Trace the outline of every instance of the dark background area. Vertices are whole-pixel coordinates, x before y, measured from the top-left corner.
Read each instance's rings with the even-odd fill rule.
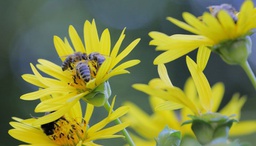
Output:
[[[21,0],[17,1],[13,0],[6,1],[0,0],[0,67],[0,88],[1,100],[0,110],[1,114],[0,133],[0,146],[9,146],[21,144],[22,143],[9,136],[7,132],[11,128],[9,124],[11,117],[16,116],[22,118],[29,118],[38,102],[39,101],[23,101],[18,98],[23,94],[37,89],[26,82],[21,78],[21,74],[32,73],[29,63],[36,64],[39,58],[47,59],[57,64],[62,64],[55,50],[53,43],[53,36],[56,35],[62,38],[68,36],[68,26],[73,25],[81,36],[83,35],[83,27],[85,20],[90,20],[95,19],[100,34],[105,28],[109,28],[112,38],[112,45],[116,42],[123,28],[126,27],[126,37],[123,43],[122,49],[136,38],[143,38],[135,50],[125,59],[140,59],[142,63],[129,69],[132,74],[118,76],[110,79],[113,96],[117,95],[116,107],[120,106],[123,102],[128,100],[135,103],[145,110],[149,112],[148,98],[147,95],[132,88],[131,85],[135,83],[146,83],[153,78],[158,77],[157,72],[157,67],[153,65],[154,58],[162,52],[156,52],[154,47],[148,45],[151,38],[147,35],[151,31],[160,31],[170,35],[176,33],[189,33],[172,24],[166,20],[167,15],[182,20],[181,15],[183,11],[190,12],[199,17],[206,9],[210,5],[225,3],[230,3],[238,10],[243,0],[135,0],[96,0],[72,1],[64,0],[60,1],[54,0]],[[211,85],[220,81],[225,83],[225,95],[222,106],[226,104],[234,93],[238,92],[242,95],[247,95],[248,99],[242,111],[242,119],[256,119],[255,110],[256,96],[255,91],[244,71],[238,66],[230,66],[223,62],[218,55],[212,54],[205,72]],[[182,57],[172,62],[167,64],[169,75],[174,85],[183,88],[184,83],[189,76],[189,73],[185,63],[185,57]],[[253,44],[253,52],[249,58],[249,62],[255,74],[256,72],[256,35],[252,36]],[[123,139],[115,139],[113,140],[101,141],[101,144],[108,145],[123,145]],[[98,108],[92,122],[105,118],[106,113],[102,112],[104,108]],[[239,137],[241,141],[256,142],[255,135]],[[195,59],[196,50],[188,55]]]

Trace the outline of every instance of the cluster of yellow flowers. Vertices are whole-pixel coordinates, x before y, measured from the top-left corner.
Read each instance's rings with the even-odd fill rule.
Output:
[[[256,121],[243,121],[236,123],[240,118],[241,109],[246,101],[246,97],[235,93],[227,105],[218,111],[224,92],[224,85],[220,82],[211,86],[203,72],[209,59],[211,52],[218,53],[226,63],[240,65],[245,70],[253,85],[256,89],[256,80],[247,63],[247,59],[251,51],[251,41],[249,36],[256,27],[256,10],[251,0],[246,0],[242,5],[238,13],[231,5],[225,4],[210,7],[210,12],[206,12],[199,18],[185,12],[183,16],[185,23],[174,18],[168,17],[169,21],[190,32],[195,35],[176,34],[169,36],[160,32],[149,32],[153,40],[149,44],[156,46],[156,50],[166,51],[155,58],[154,64],[158,66],[159,78],[152,79],[148,84],[133,84],[134,88],[149,95],[149,100],[153,113],[149,115],[133,103],[128,101],[122,106],[114,110],[115,96],[110,106],[109,100],[111,94],[111,90],[108,80],[114,76],[129,73],[127,68],[137,65],[140,61],[136,59],[119,64],[135,47],[141,39],[136,39],[119,53],[120,47],[125,36],[123,29],[118,40],[112,47],[110,33],[106,28],[99,37],[94,19],[92,22],[86,21],[84,25],[84,41],[81,40],[73,26],[69,26],[69,35],[72,45],[68,41],[66,37],[64,40],[54,35],[54,45],[63,64],[59,65],[40,58],[37,65],[30,64],[33,74],[26,74],[21,76],[25,81],[38,87],[39,90],[22,95],[20,98],[24,100],[40,100],[34,111],[43,114],[43,116],[24,119],[13,117],[14,121],[9,124],[14,128],[8,131],[11,136],[30,145],[73,146],[97,146],[95,140],[124,137],[129,145],[145,146],[164,145],[173,145],[173,141],[178,145],[187,145],[184,139],[195,138],[200,144],[212,146],[218,144],[226,144],[228,136],[244,135],[256,132]],[[186,63],[191,76],[185,83],[184,90],[173,85],[164,64],[174,60],[198,48],[196,62],[186,55]],[[103,105],[108,112],[106,118],[95,124],[89,122],[95,108]],[[180,131],[179,139],[174,141],[171,135],[166,137],[164,133],[168,133],[166,127]],[[128,126],[136,132],[130,136],[126,130]],[[84,112],[81,104],[82,100],[87,104]],[[115,126],[105,127],[112,121],[116,122]],[[46,74],[51,77],[43,77],[40,72]],[[115,134],[119,131],[123,131],[123,135]]]
[[[73,47],[73,49],[65,37],[64,40],[54,35],[54,43],[57,53],[64,63],[61,65],[57,65],[49,61],[42,59],[37,60],[40,63],[35,66],[31,64],[33,74],[26,74],[22,76],[24,80],[38,87],[39,90],[22,95],[20,99],[27,100],[34,100],[41,99],[34,112],[45,113],[43,117],[34,117],[27,119],[13,118],[16,122],[9,123],[15,128],[9,131],[9,134],[15,138],[33,145],[86,145],[90,146],[97,145],[93,141],[100,139],[116,138],[125,136],[114,134],[130,126],[128,122],[122,123],[117,119],[128,112],[129,107],[125,106],[120,107],[114,110],[114,98],[111,107],[107,100],[110,96],[111,92],[108,79],[114,76],[122,74],[129,73],[126,69],[139,63],[139,60],[130,60],[118,65],[117,64],[131,52],[141,39],[137,39],[131,43],[119,54],[119,50],[125,35],[123,30],[112,50],[111,47],[111,41],[109,29],[105,29],[99,38],[95,22],[94,19],[92,22],[86,21],[84,25],[84,44],[73,26],[69,26],[69,34]],[[95,124],[89,123],[93,112],[94,106],[105,106],[109,113],[106,118]],[[86,112],[82,111],[80,98],[87,103]],[[115,120],[119,124],[103,129],[106,125]],[[52,77],[43,77],[38,70]]]

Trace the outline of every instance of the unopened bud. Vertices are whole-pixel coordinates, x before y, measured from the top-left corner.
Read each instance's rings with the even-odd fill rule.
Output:
[[[192,123],[192,130],[194,133],[200,144],[205,145],[213,142],[215,143],[224,142],[227,140],[229,132],[230,127],[231,127],[233,122],[237,120],[231,119],[230,118],[230,117],[225,116],[218,113],[208,113],[198,116],[188,116],[193,119],[183,123],[183,125],[185,124]]]
[[[88,94],[81,98],[86,102],[98,107],[101,106],[103,106],[110,96],[111,94],[111,90],[110,86],[108,82],[104,82],[95,89]]]
[[[155,146],[180,146],[181,138],[181,132],[176,130],[171,129],[167,127],[165,127],[164,130],[161,131],[157,139],[156,138],[157,145]]]
[[[218,44],[212,47],[212,51],[213,51],[220,55],[223,60],[229,64],[235,64],[239,65],[247,61],[247,59],[251,52],[252,48],[252,42],[250,37],[248,36],[245,37],[236,39],[236,40],[225,41],[225,42]]]

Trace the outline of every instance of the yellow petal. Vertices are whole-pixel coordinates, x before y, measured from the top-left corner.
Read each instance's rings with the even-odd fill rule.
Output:
[[[84,27],[84,41],[86,45],[86,53],[89,54],[93,52],[99,52],[100,46],[98,34],[96,26],[94,19],[91,24],[89,21],[87,21],[85,22]]]
[[[124,104],[125,106],[129,106],[130,108],[129,112],[128,112],[127,116],[125,116],[124,120],[127,121],[131,122],[131,127],[136,128],[136,132],[143,136],[143,137],[148,138],[153,138],[157,135],[155,134],[162,130],[158,126],[154,125],[157,123],[156,122],[152,120],[152,119],[147,113],[142,110],[137,106],[134,104],[130,102],[125,102]],[[143,124],[141,127],[140,123],[144,123]],[[147,131],[151,131],[150,133]]]
[[[232,125],[231,129],[230,130],[230,136],[242,136],[251,134],[256,132],[256,121],[252,121],[252,120],[250,121],[243,121],[239,122],[236,124]]]
[[[65,81],[70,81],[70,76],[69,78],[70,74],[67,72],[63,72],[60,66],[57,65],[47,60],[41,59],[38,60],[38,61],[41,65],[36,66],[39,68],[37,69],[39,69],[45,73],[55,78]]]
[[[70,115],[69,116],[75,119],[79,118],[77,119],[83,119],[82,109],[80,101],[78,101],[71,109],[69,112]]]
[[[108,29],[105,29],[102,34],[100,40],[100,50],[99,52],[104,55],[109,56],[110,54],[111,43],[111,39],[110,34]]]
[[[112,121],[122,116],[128,112],[129,111],[129,107],[127,106],[123,106],[121,107],[120,107],[113,112],[109,117],[109,120]]]
[[[28,124],[23,122],[25,120],[22,120],[18,122],[10,122],[10,124],[13,128],[21,130],[28,131],[38,134],[39,133],[40,135],[40,131],[37,131],[39,130],[35,127],[32,127],[32,126]],[[16,119],[20,120],[21,119],[16,118]]]
[[[10,122],[10,124],[16,129],[12,129],[7,132],[13,137],[17,139],[26,143],[37,144],[48,144],[46,143],[53,145],[52,141],[44,134],[43,135],[42,131],[29,125],[23,124],[25,123],[14,122]]]
[[[68,55],[72,54],[73,52],[74,51],[70,48],[67,48],[65,44],[58,36],[54,36],[54,45],[59,57],[61,57],[59,58],[63,61],[67,58],[64,58]]]
[[[113,135],[114,134],[120,131],[129,126],[129,123],[128,122],[124,122],[124,123],[119,124],[105,129],[95,133],[88,133],[88,136],[91,137],[87,140],[89,141],[90,140],[102,139],[109,138],[116,138],[121,136]],[[122,135],[121,137],[123,137]]]
[[[206,13],[203,14],[203,20],[205,24],[207,27],[207,29],[203,31],[202,30],[202,35],[206,36],[207,37],[215,42],[215,44],[221,42],[219,41],[224,41],[228,39],[228,35],[227,34],[224,30],[219,22],[219,20],[212,15],[206,12]]]
[[[72,93],[70,94],[66,94],[60,95],[56,97],[55,96],[52,98],[41,102],[36,106],[35,111],[36,112],[43,112],[56,111],[54,110],[58,109],[66,103],[68,99],[69,99],[75,96],[76,95],[77,95],[76,93]]]
[[[98,71],[97,75],[96,76],[96,85],[98,85],[102,83],[103,82],[105,81],[102,80],[105,75],[109,72],[110,66],[110,65],[112,61],[110,58],[106,58],[106,59],[103,63]]]
[[[159,64],[167,63],[172,61],[192,51],[197,48],[193,47],[190,47],[192,48],[181,48],[174,50],[169,50],[161,54],[155,58],[153,63],[156,65]]]
[[[164,44],[159,44],[159,50],[161,47],[161,50],[169,50],[161,54],[154,60],[154,64],[166,63],[174,60],[194,50],[200,46],[210,46],[213,44],[212,40],[210,40],[207,38],[203,36],[195,35],[183,35],[177,34],[170,36],[169,41]]]
[[[91,141],[83,141],[83,145],[80,146],[102,146],[104,145],[99,145],[94,143]]]
[[[157,46],[161,44],[164,44],[170,40],[169,36],[165,34],[160,32],[153,31],[149,33],[149,35],[153,40],[150,41],[149,45],[153,45]],[[158,48],[157,50],[159,50]]]
[[[110,116],[113,112],[115,102],[116,98],[116,96],[114,96],[114,98],[112,100],[109,111],[108,112],[108,117],[110,117]]]
[[[198,100],[197,91],[194,83],[192,78],[190,76],[185,83],[184,88],[184,92],[187,97],[191,99],[194,103],[199,103],[197,102]]]
[[[67,38],[68,37],[64,37],[64,40],[65,48],[67,48],[67,50],[70,50],[68,54],[65,56],[60,56],[58,57],[62,58],[66,59],[67,56],[73,54],[74,52],[73,48],[70,44]]]
[[[78,101],[79,100],[81,95],[77,95],[79,96],[75,96],[72,101],[68,102],[67,104],[63,105],[63,107],[58,110],[54,112],[39,118],[36,120],[34,121],[36,122],[32,123],[34,127],[35,126],[44,124],[49,123],[59,118],[69,111]]]
[[[167,95],[166,99],[172,102],[174,102],[181,105],[185,105],[183,106],[186,107],[190,109],[194,114],[198,114],[198,110],[197,108],[191,99],[186,96],[184,92],[180,89],[176,87],[171,87],[173,88],[169,88],[168,91],[168,97]]]
[[[95,20],[93,18],[91,25],[91,29],[90,33],[92,33],[90,35],[93,47],[92,45],[92,52],[100,52],[99,48],[100,50],[100,45],[98,33]]]
[[[46,85],[46,86],[50,86],[53,87],[58,85],[59,84],[55,84],[57,83],[51,79],[50,80],[41,76],[41,75],[37,70],[33,64],[30,64],[32,70],[34,74],[40,82]]]
[[[222,10],[218,13],[218,19],[222,26],[225,32],[225,34],[227,34],[229,39],[233,39],[237,37],[235,34],[236,34],[236,28],[235,23],[233,19],[226,11]]]
[[[183,105],[181,105],[173,102],[167,101],[164,102],[156,106],[155,109],[156,111],[167,110],[175,110],[180,109],[185,106]]]
[[[190,25],[196,29],[198,33],[195,34],[199,34],[201,35],[205,32],[207,32],[207,28],[205,24],[198,19],[198,18],[191,14],[187,12],[184,12],[182,15],[185,21]]]
[[[154,138],[150,139],[141,138],[141,137],[131,133],[130,134],[132,138],[136,144],[138,146],[156,146],[156,142]]]
[[[197,60],[198,68],[199,66],[202,71],[205,69],[205,68],[208,62],[210,55],[211,51],[208,47],[204,46],[200,46],[198,50],[197,56]]]
[[[198,35],[187,35],[179,34],[175,34],[169,37],[164,40],[159,41],[154,44],[155,45],[157,46],[156,50],[164,51],[167,50],[174,50],[178,49],[179,50],[183,48],[197,48],[199,46],[203,45],[207,46],[211,46],[213,43],[214,42],[206,37]]]
[[[167,85],[173,86],[171,81],[168,75],[167,69],[166,68],[164,64],[159,64],[158,67],[158,73],[162,81],[165,82],[166,86]]]
[[[165,89],[170,87],[170,85],[166,85],[163,80],[162,80],[159,78],[154,78],[153,80],[152,78],[148,84],[149,86],[154,88],[157,89]]]
[[[63,91],[67,90],[64,88],[45,88],[47,89],[43,89],[36,91],[25,94],[20,97],[20,99],[27,100],[35,100],[45,96],[50,95],[56,93],[63,93]]]
[[[138,43],[139,43],[140,39],[137,39],[135,40],[126,47],[115,59],[111,65],[111,69],[112,68],[124,58],[129,54],[130,54],[130,53],[135,47]]]
[[[94,135],[88,139],[86,139],[86,141],[93,140],[109,139],[116,138],[126,138],[122,135],[102,135],[102,134],[101,130],[100,132],[95,133],[98,135]],[[85,146],[91,146],[89,145],[85,144],[87,145]],[[99,146],[97,145],[92,145],[95,146]],[[101,146],[103,145],[98,145]],[[119,131],[121,131],[120,129]]]
[[[42,88],[46,88],[47,86],[43,84],[37,79],[35,75],[29,74],[26,74],[22,75],[22,78],[27,82],[34,85]]]
[[[73,26],[71,24],[69,27],[69,35],[72,43],[76,52],[83,52],[84,54],[85,50],[84,46],[77,32]]]
[[[230,115],[231,115],[235,114],[235,118],[238,119],[240,119],[241,111],[241,109],[246,101],[246,97],[245,96],[239,97],[241,96],[237,93],[238,94],[234,94],[231,99],[228,103],[228,104],[223,107],[220,112],[221,114],[229,116]]]
[[[199,100],[199,99],[196,87],[192,78],[190,76],[185,83],[184,88],[184,92],[187,97],[188,98],[192,101],[194,105],[196,105],[198,110],[202,113],[202,112],[206,112],[205,111],[202,106]],[[185,118],[188,120],[191,120],[187,118]],[[188,111],[189,110],[184,110],[187,111]],[[185,112],[187,113],[189,112]],[[191,113],[190,111],[189,113]]]
[[[107,117],[96,124],[89,128],[87,132],[89,136],[90,134],[91,136],[91,137],[98,131],[105,127],[105,126],[113,120],[114,120],[119,117],[126,113],[127,111],[128,113],[127,108],[128,107],[121,107],[121,109],[117,109],[116,111],[113,111],[113,107],[115,102],[115,97],[114,97],[112,102],[110,106],[109,113],[108,117]]]
[[[126,74],[131,73],[129,71],[125,70],[114,70],[110,72],[110,73],[103,77],[101,81],[104,82],[111,78],[111,77],[123,74]]]
[[[175,111],[171,110],[166,110],[158,111],[154,110],[155,108],[156,110],[156,107],[166,101],[163,101],[165,100],[156,97],[152,97],[152,95],[149,99],[152,110],[153,108],[154,112],[151,116],[151,119],[155,124],[156,125],[154,126],[159,125],[158,129],[160,127],[165,126],[166,126],[166,124],[173,129],[177,129],[176,130],[180,129],[180,118]],[[161,125],[160,123],[162,123],[162,125],[163,126],[160,126]],[[163,120],[165,122],[162,122]],[[162,130],[161,128],[160,130]]]
[[[125,33],[124,35],[125,30],[124,28],[120,35],[118,40],[114,46],[111,52],[110,57],[114,59],[114,57],[115,59],[117,55],[120,47],[125,37]]]
[[[187,107],[196,114],[198,114],[198,111],[196,107],[190,99],[186,97],[186,96],[183,92],[183,91],[176,87],[174,87],[166,89],[167,91],[156,89],[146,85],[140,84],[134,84],[132,87],[145,93],[151,96],[153,96],[176,103],[182,105],[186,106]]]
[[[84,117],[84,118],[87,123],[90,123],[90,121],[94,108],[95,107],[91,104],[87,103],[86,110]]]
[[[100,130],[104,127],[109,123],[108,117],[95,124],[88,129],[87,134],[93,136],[93,134]]]
[[[196,34],[200,34],[200,32],[195,28],[183,22],[178,20],[171,17],[167,17],[168,20],[181,28],[188,31],[193,33]]]
[[[213,112],[217,112],[218,109],[220,105],[224,95],[224,84],[220,82],[218,83],[216,83],[212,88],[213,105],[212,110]]]
[[[238,17],[237,26],[237,33],[240,34],[240,35],[245,33],[246,32],[248,31],[245,29],[248,25],[248,20],[249,22],[251,18],[250,17],[252,13],[254,6],[253,2],[251,0],[248,0],[244,1],[244,2],[241,7],[240,10]]]
[[[115,71],[119,70],[123,70],[130,67],[134,66],[140,63],[140,60],[131,60],[127,61],[119,65],[115,68],[114,67],[113,72],[115,69]]]
[[[197,65],[192,59],[187,56],[186,59],[188,68],[196,86],[199,96],[200,101],[202,106],[204,107],[206,111],[211,111],[212,109],[212,94],[210,86],[207,79],[200,68]]]
[[[141,91],[151,96],[155,96],[166,100],[168,95],[167,93],[161,90],[153,88],[147,85],[143,84],[134,84],[131,86],[137,90]]]

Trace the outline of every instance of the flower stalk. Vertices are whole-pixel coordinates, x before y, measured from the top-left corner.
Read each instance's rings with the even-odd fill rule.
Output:
[[[127,130],[124,128],[122,131],[122,132],[125,137],[127,143],[131,146],[135,146],[135,144],[129,134]],[[109,111],[111,108],[110,103],[107,101],[109,100],[107,100],[104,105],[104,107],[109,113]],[[115,123],[118,124],[122,124],[122,122],[118,117],[116,120],[115,118]]]
[[[256,88],[256,78],[248,62],[249,61],[245,61],[245,62],[240,64],[243,69],[246,73],[254,87],[255,90]]]

